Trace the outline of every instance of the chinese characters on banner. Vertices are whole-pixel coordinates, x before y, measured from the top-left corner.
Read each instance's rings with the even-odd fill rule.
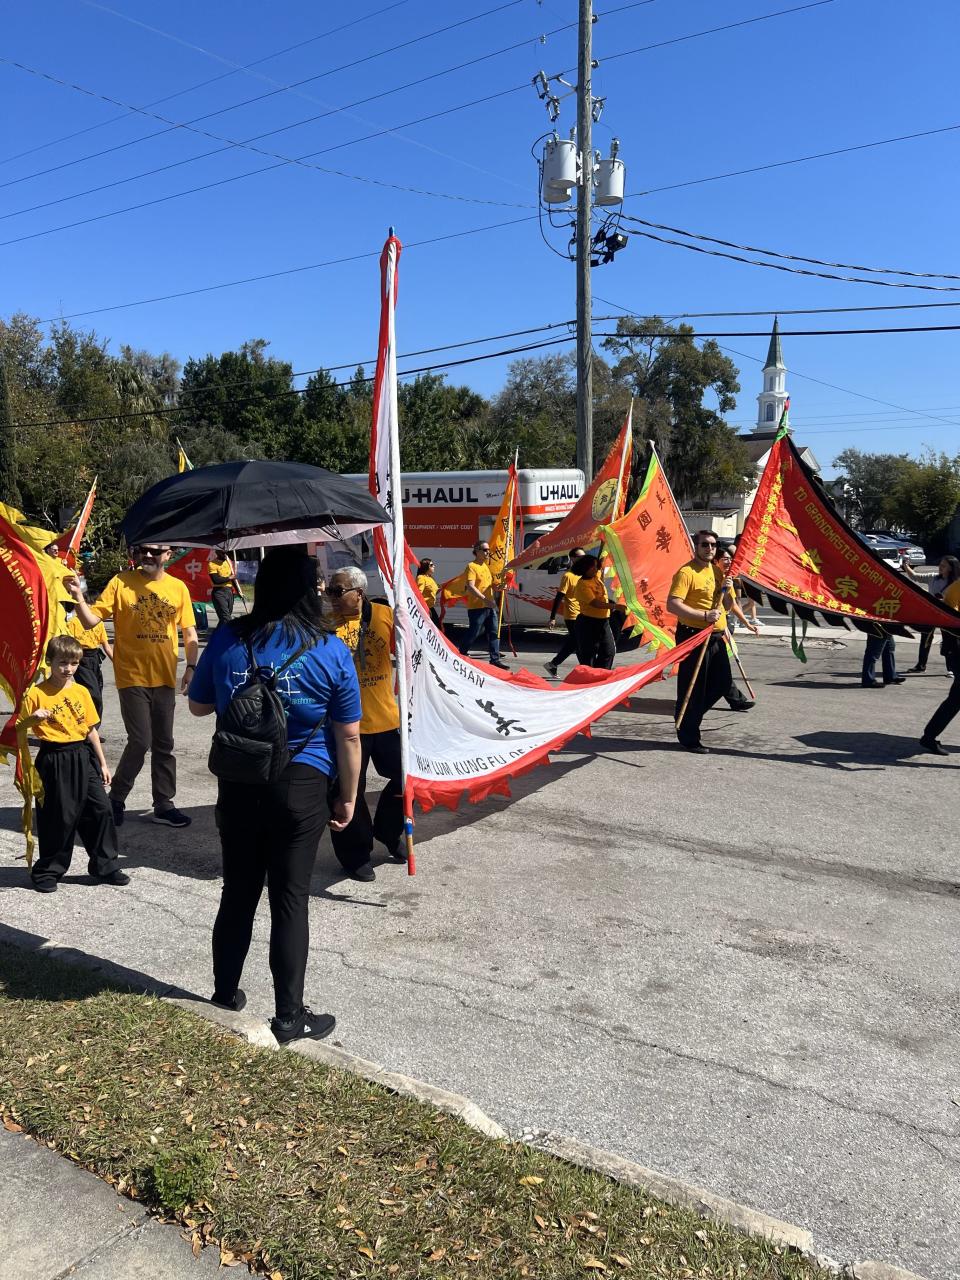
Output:
[[[188,589],[192,603],[206,604],[211,602],[213,585],[208,569],[208,553],[202,549],[188,549],[172,556],[165,569],[167,573],[185,583]]]
[[[904,576],[891,569],[858,539],[821,491],[787,435],[774,442],[752,508],[741,535],[733,570],[762,588],[803,606],[849,617],[855,621],[889,623],[911,626],[960,627],[960,617]]]
[[[604,562],[612,595],[627,608],[627,624],[633,626],[633,635],[643,635],[644,642],[673,647],[677,620],[666,611],[666,600],[675,571],[692,558],[692,545],[680,512],[653,446],[645,478],[636,502],[620,520],[601,528],[605,549]]]

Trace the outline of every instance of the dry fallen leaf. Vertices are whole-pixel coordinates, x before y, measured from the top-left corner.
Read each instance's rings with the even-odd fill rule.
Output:
[[[375,1256],[373,1250],[367,1246],[360,1246],[357,1252],[373,1260]]]
[[[539,1215],[534,1215],[534,1220],[541,1229],[546,1229],[548,1225],[547,1221],[543,1217]]]
[[[520,1185],[541,1185],[545,1180],[541,1177],[533,1175],[529,1175],[519,1179]]]
[[[446,1248],[439,1248],[430,1253],[427,1258],[428,1263],[442,1260],[446,1253]]]
[[[702,1229],[699,1229],[694,1232],[694,1236],[704,1244],[709,1244],[709,1237],[706,1231]]]
[[[230,1267],[235,1266],[240,1264],[240,1259],[230,1250],[221,1245],[220,1256],[220,1265]]]
[[[15,1133],[22,1133],[23,1131],[22,1127],[8,1117],[4,1115],[3,1123],[4,1127],[8,1132]]]
[[[599,1259],[592,1257],[585,1260],[582,1264],[583,1268],[591,1270],[606,1271],[607,1269],[606,1265]]]
[[[628,1268],[632,1267],[632,1262],[628,1257],[618,1254],[612,1254],[612,1259],[620,1266],[624,1268]]]

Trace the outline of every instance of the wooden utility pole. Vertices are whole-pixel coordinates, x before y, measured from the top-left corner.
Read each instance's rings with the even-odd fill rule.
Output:
[[[581,179],[578,191],[576,230],[576,311],[577,333],[576,412],[577,465],[584,473],[588,484],[593,476],[593,411],[591,262],[592,240],[591,224],[593,169],[592,128],[592,27],[593,23],[592,0],[579,0],[577,112],[577,140],[581,158]]]

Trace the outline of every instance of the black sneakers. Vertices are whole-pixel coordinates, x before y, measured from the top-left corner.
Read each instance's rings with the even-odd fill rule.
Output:
[[[947,756],[950,754],[942,745],[939,740],[923,736],[920,741],[923,748],[930,753],[941,756]]]
[[[370,882],[375,881],[376,877],[372,862],[369,860],[354,868],[348,870],[349,877],[355,880],[363,882]]]
[[[316,1014],[305,1004],[297,1017],[288,1020],[275,1017],[271,1021],[271,1031],[280,1045],[301,1039],[321,1040],[327,1037],[335,1029],[336,1019],[332,1014],[323,1013]]]
[[[191,825],[192,819],[174,807],[171,807],[158,812],[155,811],[152,816],[152,822],[176,828],[184,828]]]
[[[130,884],[130,876],[121,870],[118,869],[111,873],[101,876],[92,871],[87,870],[92,879],[97,883],[118,886],[124,886]]]
[[[37,892],[46,893],[52,893],[57,891],[57,884],[56,879],[50,877],[32,878],[33,887]]]

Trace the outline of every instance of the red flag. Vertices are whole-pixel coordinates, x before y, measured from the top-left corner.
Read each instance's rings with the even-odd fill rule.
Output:
[[[803,615],[804,608],[847,617],[860,622],[960,628],[960,616],[890,567],[858,539],[821,490],[786,433],[775,439],[750,513],[741,534],[732,571],[790,603]]]
[[[211,603],[213,585],[208,569],[208,558],[206,552],[192,547],[172,557],[165,567],[165,572],[185,583],[188,589],[192,603]]]
[[[598,473],[576,505],[554,529],[536,541],[512,562],[512,568],[566,552],[577,546],[589,547],[600,541],[600,526],[616,518],[622,506],[630,471],[632,452],[632,404],[620,433]]]

